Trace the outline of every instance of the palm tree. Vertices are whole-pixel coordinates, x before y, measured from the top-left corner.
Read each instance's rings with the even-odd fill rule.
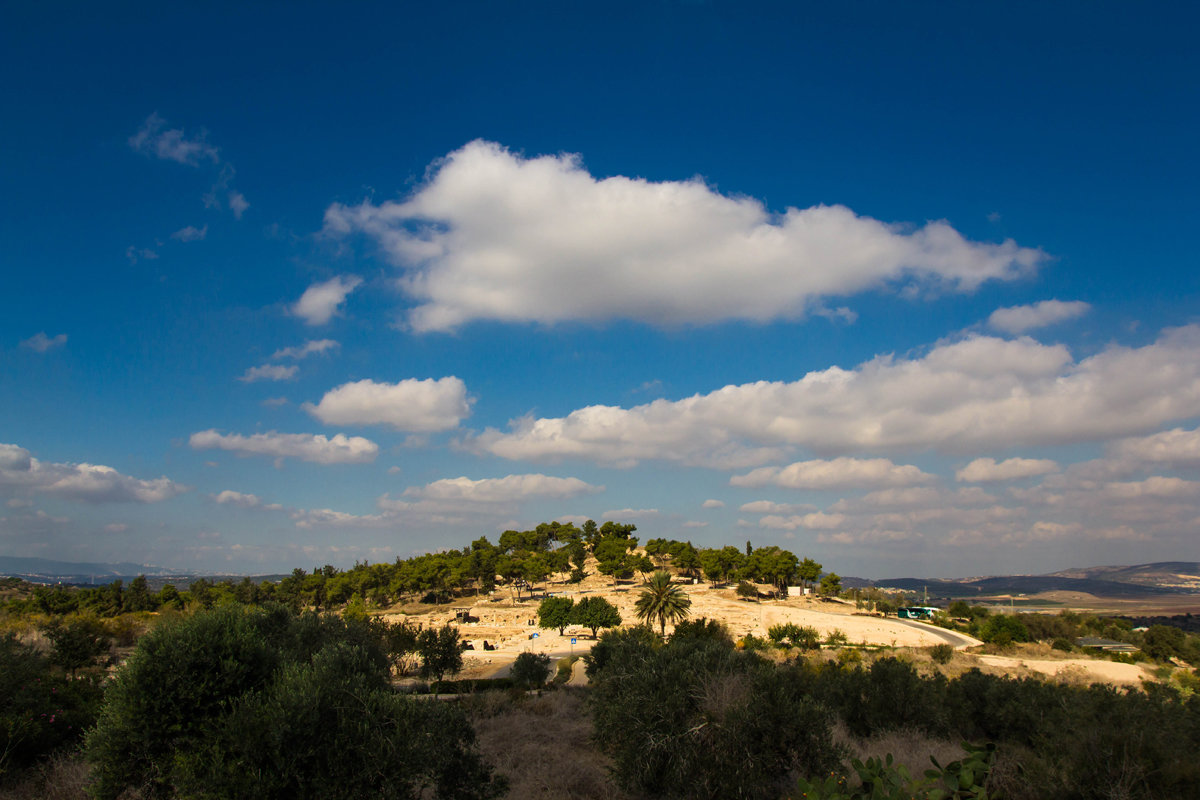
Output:
[[[659,622],[661,632],[665,636],[665,625],[667,621],[677,622],[689,615],[691,601],[687,594],[680,588],[671,584],[672,576],[666,571],[656,571],[650,578],[635,604],[636,616],[648,624],[655,619]]]

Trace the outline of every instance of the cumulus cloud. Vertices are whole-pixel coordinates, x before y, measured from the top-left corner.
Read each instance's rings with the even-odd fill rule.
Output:
[[[1013,334],[1021,334],[1027,331],[1051,325],[1082,316],[1090,310],[1090,305],[1082,301],[1071,301],[1047,300],[1032,304],[998,309],[989,316],[988,324],[991,328]]]
[[[467,395],[465,384],[457,377],[450,376],[439,379],[406,379],[394,384],[380,383],[367,379],[345,384],[328,391],[316,405],[305,403],[305,410],[324,423],[335,425],[387,425],[398,430],[421,432],[435,432],[453,429],[469,414],[472,401]]]
[[[476,140],[437,163],[428,181],[405,201],[329,206],[323,231],[332,238],[365,233],[403,272],[398,284],[421,304],[410,313],[409,322],[417,331],[450,330],[473,320],[553,323],[569,320],[635,319],[652,324],[706,324],[729,319],[767,320],[800,317],[827,298],[893,285],[970,291],[986,280],[1007,280],[1033,271],[1044,259],[1044,253],[1008,242],[997,244],[970,242],[945,222],[936,221],[912,230],[858,215],[843,206],[819,206],[773,214],[757,199],[722,195],[700,180],[656,182],[620,176],[598,179],[588,173],[576,155],[523,158],[494,143]],[[850,319],[841,309],[831,313]]]
[[[159,258],[159,254],[154,250],[147,248],[141,248],[131,245],[126,250],[125,255],[131,264],[135,264],[140,260],[155,260]]]
[[[299,367],[293,365],[287,366],[279,365],[266,364],[248,368],[244,374],[237,379],[243,382],[254,382],[266,380],[273,381],[289,380],[295,377]]]
[[[190,225],[178,230],[171,234],[171,238],[183,242],[188,242],[201,241],[205,239],[208,231],[208,226],[206,223],[201,229]]]
[[[519,474],[498,478],[474,480],[464,477],[437,480],[422,487],[411,487],[402,493],[407,497],[444,501],[459,501],[471,503],[511,503],[534,497],[566,498],[600,492],[605,487],[593,485],[574,477],[561,478],[538,474]]]
[[[224,505],[229,505],[246,509],[260,509],[272,511],[284,510],[282,505],[273,503],[265,503],[256,495],[229,490],[225,490],[211,496],[214,502]]]
[[[28,339],[20,341],[20,346],[38,353],[44,353],[48,351],[65,345],[68,340],[67,334],[58,334],[52,337],[47,336],[45,332],[39,332]]]
[[[1119,499],[1149,497],[1157,498],[1190,497],[1200,494],[1200,482],[1186,480],[1175,477],[1152,476],[1141,481],[1123,482],[1111,482],[1104,487],[1104,491],[1108,496]]]
[[[241,456],[260,455],[280,459],[289,457],[320,464],[364,463],[373,461],[378,453],[378,444],[361,437],[350,437],[340,434],[331,437],[315,434],[287,434],[274,432],[258,433],[247,436],[239,434],[223,434],[214,429],[193,433],[189,439],[190,446],[195,450],[218,449],[234,452]]]
[[[759,487],[771,485],[795,489],[829,489],[868,488],[886,486],[906,486],[932,481],[935,477],[912,465],[897,465],[887,459],[861,459],[841,457],[833,460],[814,460],[794,463],[785,467],[761,467],[741,476],[733,476],[730,480],[731,485],[742,487]]]
[[[726,505],[724,502],[716,499],[707,499],[700,505],[704,509],[717,509],[722,508]]]
[[[761,518],[758,523],[761,528],[790,531],[802,528],[812,530],[831,530],[839,528],[844,524],[846,519],[844,515],[835,513],[814,512],[807,514],[784,517],[777,515],[768,515]]]
[[[135,134],[128,139],[129,146],[134,150],[145,155],[182,164],[195,166],[205,160],[215,164],[221,162],[217,148],[208,143],[206,133],[202,131],[189,137],[182,128],[167,128],[165,120],[156,113],[152,113]]]
[[[244,508],[251,508],[258,507],[261,503],[260,498],[253,494],[247,494],[229,490],[225,490],[212,496],[214,501],[219,504],[232,505]]]
[[[329,280],[310,286],[291,308],[291,312],[311,326],[323,325],[329,322],[345,299],[363,281],[357,276],[338,276]]]
[[[284,359],[301,360],[313,354],[323,354],[340,346],[337,341],[329,339],[308,340],[303,345],[283,348],[276,351],[270,359],[274,360]]]
[[[235,190],[229,192],[227,198],[228,205],[235,218],[240,220],[245,211],[251,206],[241,192]]]
[[[923,356],[905,359],[883,354],[852,369],[834,367],[809,373],[795,382],[765,381],[736,385],[678,400],[662,399],[635,407],[589,406],[559,418],[520,418],[505,432],[490,427],[469,442],[475,450],[515,460],[578,458],[627,467],[647,458],[725,468],[742,468],[778,461],[802,447],[821,455],[875,450],[904,451],[934,449],[955,454],[1002,448],[1100,441],[1153,431],[1168,421],[1200,417],[1200,325],[1165,330],[1154,343],[1136,349],[1114,345],[1076,362],[1065,346],[981,336],[936,345]]]
[[[1152,464],[1163,464],[1177,466],[1200,466],[1200,429],[1185,430],[1180,427],[1143,437],[1125,439],[1114,443],[1109,449],[1113,457]]]
[[[956,471],[955,476],[958,482],[983,482],[1006,481],[1048,474],[1059,471],[1059,466],[1054,460],[1038,459],[1012,458],[999,462],[992,458],[979,458],[972,461],[965,467]]]
[[[808,504],[790,504],[763,500],[744,503],[739,509],[743,512],[765,514],[790,514],[800,511],[815,511],[816,507]]]
[[[103,465],[41,462],[26,449],[12,444],[0,444],[0,489],[34,491],[92,503],[122,502],[155,503],[166,500],[188,490],[186,486],[174,482],[165,477],[147,480],[135,478]]]
[[[627,508],[604,511],[601,517],[608,520],[618,520],[658,516],[660,512],[655,508],[641,509]]]

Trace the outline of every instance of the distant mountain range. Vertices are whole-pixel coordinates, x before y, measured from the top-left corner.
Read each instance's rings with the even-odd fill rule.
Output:
[[[115,563],[83,563],[58,561],[49,559],[0,556],[0,576],[18,577],[36,583],[107,584],[119,578],[127,582],[140,574],[151,578],[194,578],[194,573],[148,565],[127,562]]]
[[[845,586],[892,588],[908,591],[927,591],[932,595],[964,598],[1001,594],[1016,595],[1055,591],[1072,591],[1107,597],[1138,596],[1176,594],[1200,594],[1200,562],[1160,562],[1133,566],[1108,566],[1070,569],[1044,575],[992,576],[957,580],[914,578],[905,578],[878,580],[842,579]]]

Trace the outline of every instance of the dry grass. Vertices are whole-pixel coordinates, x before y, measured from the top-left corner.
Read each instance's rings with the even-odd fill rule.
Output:
[[[839,722],[834,728],[834,741],[848,752],[850,757],[865,761],[869,757],[884,759],[890,753],[895,763],[905,766],[913,778],[920,778],[926,769],[932,768],[931,756],[943,765],[963,758],[964,752],[959,741],[934,737],[919,731],[888,731],[863,739],[854,738]]]
[[[89,766],[77,755],[59,755],[48,760],[33,770],[17,783],[0,788],[0,800],[86,800],[89,796],[86,790],[90,772]]]
[[[590,738],[593,729],[591,717],[585,706],[583,691],[564,688],[549,692],[540,697],[515,697],[501,692],[485,692],[468,699],[463,706],[474,722],[480,749],[487,761],[509,781],[508,798],[538,798],[544,800],[623,800],[629,797],[616,786],[610,774],[610,761],[597,751]]]

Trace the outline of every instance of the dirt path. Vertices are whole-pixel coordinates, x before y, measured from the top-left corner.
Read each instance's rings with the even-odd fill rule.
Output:
[[[1143,680],[1152,677],[1148,671],[1140,665],[1079,658],[1057,660],[1025,659],[1013,657],[988,655],[977,655],[978,660],[993,667],[1000,668],[1011,674],[1026,670],[1061,679],[1077,678],[1085,682],[1100,682],[1118,685],[1140,686]]]

